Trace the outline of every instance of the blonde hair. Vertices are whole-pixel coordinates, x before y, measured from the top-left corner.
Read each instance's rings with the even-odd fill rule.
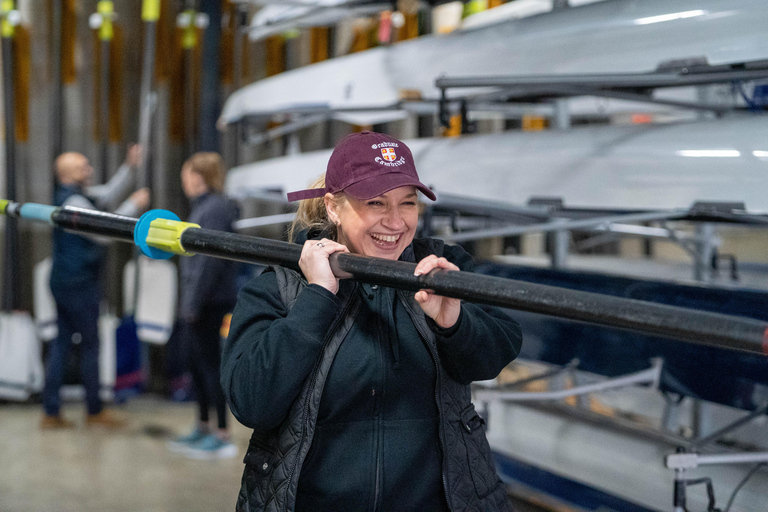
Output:
[[[331,240],[337,240],[337,226],[329,219],[325,205],[324,196],[318,198],[306,199],[300,201],[297,213],[295,218],[291,224],[288,231],[288,240],[293,242],[300,231],[307,229],[327,232],[326,233]],[[325,188],[325,174],[321,174],[308,188]],[[339,204],[345,200],[345,195],[342,193],[334,194],[334,198]]]
[[[222,157],[218,153],[212,152],[199,152],[194,154],[184,162],[183,166],[189,166],[192,171],[200,175],[208,189],[215,192],[222,192],[224,187],[225,167]]]

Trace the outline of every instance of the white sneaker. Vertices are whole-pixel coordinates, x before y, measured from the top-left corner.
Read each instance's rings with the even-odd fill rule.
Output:
[[[237,447],[232,443],[219,439],[216,435],[209,434],[196,443],[189,446],[183,453],[192,459],[218,459],[231,458],[236,456],[238,452]]]
[[[178,437],[174,440],[168,442],[167,446],[170,451],[177,453],[182,453],[189,449],[193,445],[198,443],[208,436],[207,432],[203,431],[196,427],[192,431],[190,434]]]

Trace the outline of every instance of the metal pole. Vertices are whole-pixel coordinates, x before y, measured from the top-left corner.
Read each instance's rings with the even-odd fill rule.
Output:
[[[142,187],[151,187],[152,179],[149,163],[151,155],[151,134],[152,114],[154,107],[153,103],[152,86],[154,72],[156,27],[160,12],[160,0],[144,0],[142,7],[142,18],[145,22],[144,47],[142,67],[142,75],[140,87],[140,98],[141,106],[139,132],[139,139],[142,149],[142,154],[139,179]]]
[[[715,234],[713,224],[709,223],[696,224],[696,249],[694,265],[694,279],[698,281],[707,282],[711,282],[712,278],[711,266],[712,258],[715,248]]]
[[[768,356],[768,323],[758,320],[653,303],[477,274],[469,272],[437,270],[421,276],[414,276],[415,264],[345,253],[335,253],[331,258],[331,266],[336,276],[411,291],[430,289],[441,295],[478,303],[544,314],[620,328],[706,345]],[[184,230],[174,229],[181,254],[194,253],[245,262],[278,265],[297,269],[302,246],[291,243],[187,226]],[[46,222],[71,230],[102,235],[132,241],[136,219],[117,215],[69,207],[58,208],[30,203],[22,205],[0,200],[0,213]],[[166,221],[176,228],[185,227],[182,222]],[[151,223],[151,227],[162,230],[161,224]],[[158,243],[150,247],[163,247]]]
[[[496,237],[516,236],[533,232],[570,231],[584,229],[591,230],[609,226],[614,223],[624,223],[647,222],[658,220],[670,220],[681,219],[689,215],[689,211],[680,209],[675,210],[634,214],[634,213],[591,218],[579,220],[569,220],[557,219],[549,222],[523,226],[517,225],[451,234],[450,239],[455,242],[459,242]]]
[[[562,269],[566,267],[567,263],[571,234],[569,230],[559,230],[548,233],[551,245],[551,266],[555,269]],[[568,222],[564,220],[560,220],[564,225]]]
[[[546,75],[442,77],[435,79],[435,87],[442,89],[485,87],[494,87],[542,89],[559,91],[563,88],[579,88],[583,94],[590,94],[602,89],[616,88],[625,89],[674,87],[704,85],[737,81],[759,80],[768,77],[768,64],[761,60],[742,68],[695,71],[689,69],[685,71],[675,71],[604,74],[568,74]]]
[[[768,452],[727,453],[721,454],[703,455],[692,453],[679,453],[671,454],[666,457],[666,467],[678,470],[694,469],[704,465],[731,464],[754,463],[768,463]]]
[[[556,99],[554,101],[555,125],[558,130],[566,130],[571,128],[571,120],[569,108],[569,100],[565,99]]]
[[[13,72],[14,69],[13,48],[14,25],[8,19],[10,13],[13,9],[13,2],[2,1],[2,44],[4,120],[5,126],[5,153],[6,193],[10,200],[16,200],[16,185],[15,122]],[[5,242],[3,258],[4,271],[3,276],[3,293],[2,304],[3,310],[9,312],[18,308],[18,293],[21,273],[17,271],[19,255],[17,224],[15,219],[7,219],[5,226]]]

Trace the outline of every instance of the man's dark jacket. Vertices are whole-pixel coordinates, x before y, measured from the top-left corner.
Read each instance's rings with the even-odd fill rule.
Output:
[[[335,398],[323,394],[328,375],[342,342],[355,324],[363,299],[356,283],[343,281],[337,296],[316,285],[308,285],[298,273],[277,267],[272,275],[267,274],[249,283],[240,294],[222,363],[222,386],[235,416],[254,431],[245,459],[246,466],[237,505],[237,511],[290,511],[296,507],[300,476],[315,435],[321,399],[332,402]],[[434,366],[435,386],[434,407],[438,412],[437,426],[444,502],[451,511],[511,511],[504,486],[496,474],[482,421],[471,404],[470,381],[492,378],[519,353],[521,342],[520,326],[498,309],[463,303],[460,319],[454,327],[444,331],[426,317],[409,292],[397,291],[397,296],[415,327],[414,335],[425,345]],[[416,240],[404,253],[401,259],[417,261],[429,254],[443,255],[463,270],[471,270],[472,260],[463,250],[428,239]],[[317,361],[310,375],[298,373],[292,364],[310,357]],[[367,446],[345,446],[351,453],[366,452]],[[371,509],[390,510],[387,503],[375,502]],[[336,476],[341,487],[345,468],[340,467]],[[264,312],[265,304],[271,304],[273,311]],[[279,392],[259,391],[266,388]]]
[[[98,288],[101,265],[105,254],[105,248],[98,243],[86,237],[58,228],[53,228],[52,265],[50,283],[52,289],[64,291],[75,288],[90,287]],[[83,195],[82,187],[74,185],[60,185],[56,185],[54,201],[56,206],[62,206],[72,195]]]

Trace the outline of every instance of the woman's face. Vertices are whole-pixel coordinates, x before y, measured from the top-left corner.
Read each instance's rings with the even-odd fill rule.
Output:
[[[395,189],[375,198],[367,200],[359,200],[348,195],[344,201],[336,202],[331,194],[327,194],[325,201],[330,219],[338,226],[338,242],[346,246],[353,253],[369,256],[397,260],[403,251],[412,242],[418,222],[418,205],[416,187],[410,186]]]
[[[202,176],[194,171],[191,165],[183,165],[181,172],[182,189],[187,198],[191,199],[200,196],[206,192],[207,188],[203,179]]]

